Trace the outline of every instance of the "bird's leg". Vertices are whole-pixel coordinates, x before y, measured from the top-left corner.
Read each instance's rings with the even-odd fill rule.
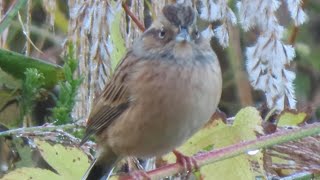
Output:
[[[128,163],[130,175],[132,179],[137,180],[147,180],[151,179],[144,170],[144,169],[141,165],[138,159],[133,157],[129,157],[131,158],[128,158]]]
[[[176,157],[176,162],[182,165],[185,170],[187,172],[187,176],[188,175],[194,170],[192,169],[199,170],[199,167],[196,161],[193,157],[186,156],[179,152],[180,151],[174,150],[173,151],[173,152]]]

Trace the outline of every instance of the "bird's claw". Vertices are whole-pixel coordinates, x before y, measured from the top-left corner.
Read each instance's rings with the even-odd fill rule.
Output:
[[[199,170],[199,166],[198,165],[196,159],[195,159],[192,157],[186,156],[176,150],[173,151],[173,152],[176,157],[176,159],[177,163],[178,163],[183,166],[184,170],[189,174],[194,170]]]

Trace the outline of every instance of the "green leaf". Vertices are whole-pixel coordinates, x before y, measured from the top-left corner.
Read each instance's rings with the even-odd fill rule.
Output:
[[[0,85],[1,87],[5,87],[9,89],[14,90],[20,88],[21,88],[21,80],[18,80],[13,77],[9,74],[5,72],[0,68]]]
[[[45,161],[63,177],[63,179],[81,179],[82,176],[89,166],[89,160],[87,156],[78,148],[76,147],[72,147],[64,146],[60,144],[51,145],[45,141],[35,140],[36,144],[39,149],[41,154]]]
[[[24,142],[22,138],[16,137],[15,137],[12,142],[21,159],[17,162],[15,163],[15,167],[18,168],[29,167],[33,167],[35,166],[34,162],[32,158],[33,149],[28,144]]]
[[[307,114],[304,112],[300,112],[296,113],[294,112],[286,111],[281,114],[279,119],[278,122],[278,126],[296,126],[304,122],[307,117]]]
[[[59,86],[60,90],[58,98],[56,98],[56,105],[52,110],[53,114],[52,116],[55,122],[55,124],[64,124],[69,122],[72,120],[71,115],[72,110],[76,101],[75,98],[77,94],[78,89],[81,84],[82,80],[82,78],[74,78],[73,75],[76,70],[77,66],[77,62],[74,54],[74,50],[72,44],[69,44],[68,49],[69,47],[68,52],[64,59],[65,63],[63,67],[65,77],[65,81],[61,82],[59,82]]]
[[[61,176],[60,176],[56,174],[51,171],[45,169],[37,168],[19,168],[5,175],[2,179],[3,180],[15,180],[22,179],[23,176],[23,179],[42,180],[54,180],[61,179]]]
[[[18,121],[17,121],[20,117],[19,111],[19,107],[17,105],[16,100],[18,96],[18,89],[21,89],[21,85],[22,83],[21,81],[14,78],[8,74],[1,70],[1,67],[0,70],[0,119],[0,123],[2,123],[9,127],[16,127],[17,124],[18,126]]]
[[[123,57],[126,51],[125,42],[123,37],[121,33],[121,24],[120,26],[122,16],[124,11],[123,10],[121,7],[121,3],[112,1],[109,3],[111,3],[112,9],[116,10],[115,11],[113,15],[114,17],[110,26],[110,38],[112,46],[112,51],[110,52],[111,56],[111,60],[112,69],[115,69],[116,66]]]
[[[62,67],[54,64],[48,63],[44,61],[37,59],[29,57],[23,55],[18,53],[0,49],[0,68],[7,73],[18,79],[25,79],[25,75],[24,72],[25,72],[27,68],[34,68],[38,69],[39,72],[42,73],[45,78],[45,82],[44,87],[47,88],[51,88],[55,86],[59,80],[63,80],[64,76]]]
[[[252,107],[248,107],[241,110],[236,116],[233,125],[227,125],[220,119],[216,119],[209,124],[197,133],[177,150],[186,155],[193,155],[202,151],[207,151],[208,147],[219,148],[238,143],[242,141],[256,139],[256,132],[262,133],[262,129],[261,124],[262,120],[258,111]],[[238,156],[205,166],[200,168],[201,177],[206,178],[210,177],[210,179],[227,179],[236,179],[241,180],[254,179],[259,176],[265,176],[262,159],[263,159],[263,155],[260,151],[253,155],[245,154]],[[175,162],[175,156],[171,153],[163,158],[171,163]]]
[[[60,29],[62,32],[67,33],[68,31],[68,25],[69,23],[67,18],[66,17],[65,13],[62,12],[61,8],[58,8],[59,6],[55,9],[54,17],[55,15],[55,29]]]
[[[18,14],[19,11],[23,6],[24,8],[27,2],[27,0],[18,0],[20,1],[15,1],[15,4],[14,5],[6,15],[4,19],[1,20],[0,27],[0,34],[2,34],[5,29],[10,25],[14,17]]]
[[[40,90],[44,83],[44,78],[42,73],[38,73],[40,72],[36,69],[32,68],[27,68],[25,72],[26,79],[23,81],[22,86],[22,97],[20,98],[22,111],[22,115],[26,115],[31,113],[35,104],[36,99],[40,92]]]

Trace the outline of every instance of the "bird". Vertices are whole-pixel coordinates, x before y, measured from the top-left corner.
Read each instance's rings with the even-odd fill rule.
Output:
[[[83,177],[83,179],[105,179],[117,162],[126,157],[148,158],[163,155],[173,150],[182,144],[208,122],[217,107],[220,100],[222,88],[222,80],[220,67],[218,59],[210,44],[210,39],[203,37],[199,31],[196,24],[197,15],[193,7],[179,4],[169,4],[164,6],[160,14],[146,31],[134,41],[132,47],[128,49],[125,55],[118,65],[101,93],[96,99],[88,119],[85,134],[80,144],[84,144],[92,135],[96,135],[97,151],[95,159]]]

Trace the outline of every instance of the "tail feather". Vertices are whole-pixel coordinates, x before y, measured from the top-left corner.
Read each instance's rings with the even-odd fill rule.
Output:
[[[114,153],[110,150],[109,150],[100,154],[91,164],[89,168],[83,177],[82,180],[104,180],[108,179],[111,174],[114,167],[114,166],[119,159],[119,157]]]

